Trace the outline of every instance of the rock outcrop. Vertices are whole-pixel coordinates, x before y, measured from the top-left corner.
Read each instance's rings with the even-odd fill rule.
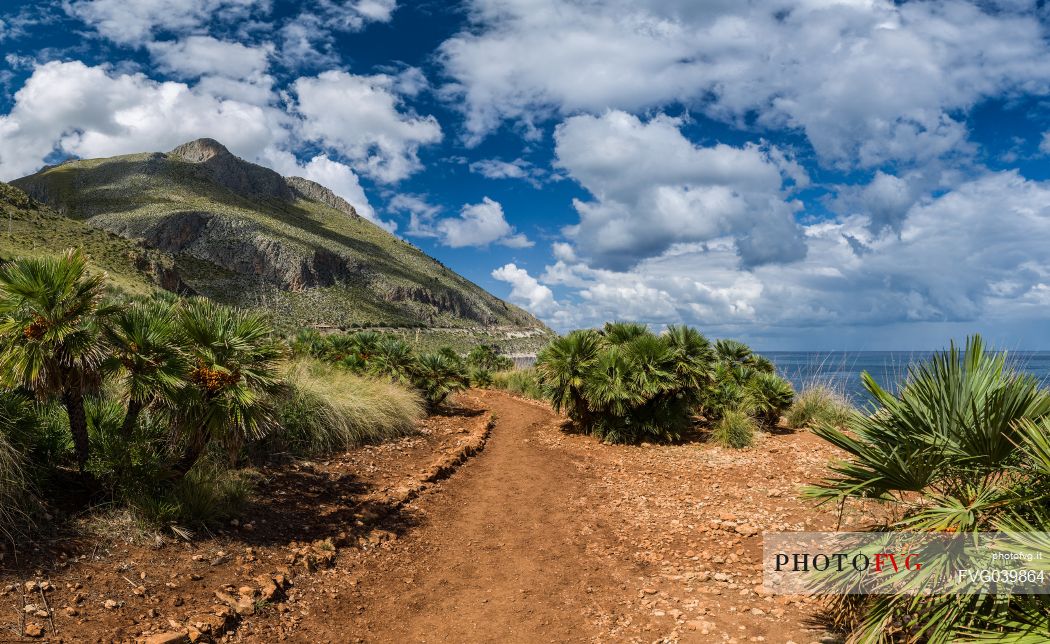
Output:
[[[179,146],[170,152],[171,156],[190,163],[198,164],[207,171],[214,182],[239,195],[257,198],[273,198],[285,200],[295,199],[295,193],[280,174],[268,168],[251,163],[237,157],[221,144],[213,139],[203,138]]]
[[[474,307],[460,294],[456,292],[443,290],[437,292],[421,286],[395,286],[388,293],[386,299],[392,302],[412,301],[433,306],[438,312],[451,314],[457,317],[473,320],[481,324],[494,324],[498,321],[492,316],[483,314]]]
[[[332,190],[318,183],[301,177],[292,176],[285,178],[286,182],[298,196],[319,202],[353,217],[359,217],[357,211],[349,202],[335,194]]]
[[[325,248],[311,248],[292,242],[277,240],[250,222],[227,218],[208,212],[185,211],[169,214],[153,219],[146,228],[115,230],[117,234],[141,239],[146,246],[160,249],[173,254],[183,253],[216,265],[238,274],[250,276],[287,290],[298,291],[308,288],[330,286],[348,279],[355,269],[347,259]]]

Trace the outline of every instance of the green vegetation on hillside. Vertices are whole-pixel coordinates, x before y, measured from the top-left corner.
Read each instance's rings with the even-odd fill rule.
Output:
[[[435,351],[419,352],[399,336],[366,331],[356,333],[322,335],[311,329],[299,333],[291,344],[293,352],[335,365],[353,373],[370,375],[413,387],[432,410],[444,403],[449,396],[470,386],[485,387],[492,385],[492,371],[509,369],[514,364],[491,345],[476,345],[465,357],[451,347],[442,347]]]
[[[357,326],[484,328],[513,332],[528,329],[543,331],[543,325],[525,311],[499,300],[409,244],[360,216],[308,196],[298,189],[310,182],[286,180],[270,170],[239,160],[215,142],[203,140],[188,144],[170,154],[146,153],[111,158],[68,161],[15,181],[16,186],[70,219],[49,218],[35,234],[50,238],[53,228],[74,230],[76,221],[133,241],[169,257],[171,278],[182,288],[228,305],[265,310],[278,326],[289,330],[312,324],[344,328]],[[108,236],[102,232],[83,243],[90,257],[112,253],[113,243],[96,247],[95,239]],[[15,238],[21,243],[33,238],[34,232],[19,229]],[[182,150],[189,147],[196,156],[189,157]]]
[[[0,264],[18,257],[38,257],[61,253],[72,247],[89,248],[88,265],[92,272],[106,271],[109,276],[109,285],[133,294],[146,294],[156,289],[151,272],[151,266],[161,268],[172,265],[171,258],[162,252],[146,249],[116,235],[59,215],[46,206],[32,200],[22,191],[10,185],[0,182]]]

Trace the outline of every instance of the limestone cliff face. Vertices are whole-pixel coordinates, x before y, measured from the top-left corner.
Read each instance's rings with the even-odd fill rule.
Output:
[[[386,295],[387,301],[398,302],[411,301],[430,305],[440,312],[475,321],[483,325],[497,324],[498,320],[491,314],[487,315],[477,310],[459,293],[445,290],[438,292],[419,286],[395,286]]]
[[[275,239],[263,229],[249,222],[227,218],[208,212],[185,211],[173,213],[123,227],[107,221],[104,228],[122,236],[141,240],[148,247],[157,248],[173,254],[185,254],[211,263],[238,274],[253,277],[287,290],[298,291],[308,288],[330,286],[345,281],[360,270],[354,263],[325,248],[311,248],[294,242]]]

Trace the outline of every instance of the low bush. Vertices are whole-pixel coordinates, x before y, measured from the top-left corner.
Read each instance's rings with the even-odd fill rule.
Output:
[[[643,325],[631,323],[609,323],[601,330],[575,331],[550,343],[539,355],[536,367],[544,394],[557,410],[563,410],[580,429],[606,441],[628,443],[648,439],[676,439],[691,422],[702,393],[696,383],[706,381],[709,367],[710,344],[698,331],[684,327],[672,327],[668,333],[656,336]]]
[[[397,438],[415,432],[415,423],[423,416],[423,404],[418,395],[407,387],[376,378],[358,375],[315,360],[299,359],[289,364],[285,370],[285,384],[276,396],[273,404],[278,414],[278,428],[262,442],[261,451],[265,453],[281,452],[297,455],[314,455],[343,450],[364,444]]]
[[[480,388],[487,388],[492,386],[493,382],[493,373],[487,369],[474,366],[468,367],[468,378],[471,387]]]
[[[468,366],[483,369],[490,372],[512,370],[514,365],[511,359],[500,354],[497,348],[492,345],[482,344],[474,347],[467,355],[466,362]]]
[[[784,414],[786,422],[790,427],[798,429],[811,428],[826,425],[837,427],[845,425],[849,421],[854,409],[845,396],[826,385],[817,384],[806,388],[796,396],[795,400]]]
[[[738,449],[748,447],[753,443],[756,426],[756,422],[746,411],[736,409],[726,411],[719,420],[713,424],[711,432],[711,440],[723,447]]]
[[[469,379],[464,362],[449,348],[436,353],[424,354],[418,358],[412,380],[413,384],[420,392],[427,406],[428,410],[432,411],[444,403],[449,396],[455,393],[466,389],[469,384]]]
[[[228,466],[223,455],[210,455],[200,459],[188,473],[172,485],[161,487],[158,493],[141,496],[128,502],[135,514],[149,525],[163,525],[187,537],[186,526],[212,526],[220,524],[239,514],[258,484],[259,474],[252,469],[244,468],[235,469]]]
[[[639,323],[609,323],[600,330],[578,330],[551,342],[539,355],[536,367],[542,392],[557,410],[564,411],[579,428],[611,442],[635,442],[645,439],[672,440],[679,438],[685,429],[699,420],[716,426],[728,413],[734,417],[721,428],[722,433],[744,426],[753,431],[757,421],[767,426],[774,426],[795,397],[791,384],[776,374],[774,364],[738,341],[721,339],[713,345],[698,330],[685,326],[672,326],[658,336]],[[732,438],[726,445],[750,443],[742,438]],[[744,424],[740,416],[750,417]]]

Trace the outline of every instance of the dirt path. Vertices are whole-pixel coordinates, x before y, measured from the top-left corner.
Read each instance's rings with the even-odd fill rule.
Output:
[[[834,450],[807,432],[764,433],[750,450],[727,450],[707,444],[613,446],[561,431],[561,420],[546,406],[493,391],[471,392],[474,404],[492,411],[499,419],[483,452],[407,509],[414,524],[401,538],[360,559],[327,582],[321,601],[311,606],[289,639],[316,642],[780,642],[795,644],[841,641],[819,623],[820,607],[810,598],[770,596],[761,589],[762,531],[833,529],[840,519],[833,507],[816,508],[799,496],[799,489],[823,475]],[[864,524],[872,518],[861,508],[847,508],[842,527]]]
[[[483,392],[478,395],[499,421],[484,451],[420,503],[425,514],[424,525],[399,542],[395,551],[360,570],[354,578],[361,590],[356,599],[330,602],[321,609],[332,618],[305,622],[301,634],[304,639],[341,641],[350,633],[367,641],[385,642],[544,641],[577,641],[598,635],[602,612],[592,597],[608,600],[610,593],[623,594],[633,566],[628,562],[607,562],[588,552],[610,544],[614,533],[604,524],[593,521],[590,500],[580,494],[581,487],[593,485],[585,463],[536,439],[539,432],[550,431],[559,419],[548,409],[496,393]],[[349,612],[358,614],[346,620],[346,609],[357,603]]]
[[[718,448],[702,439],[680,445],[603,445],[591,437],[563,432],[562,422],[547,406],[494,391],[469,391],[448,415],[431,416],[420,423],[419,434],[311,461],[264,467],[262,485],[239,521],[189,542],[140,534],[127,521],[104,522],[105,536],[46,543],[28,569],[0,572],[0,642],[23,631],[25,614],[57,642],[169,642],[168,635],[204,633],[204,642],[782,642],[800,644],[841,641],[816,621],[821,608],[809,598],[770,596],[761,589],[763,531],[844,530],[872,521],[864,507],[848,507],[841,518],[834,507],[815,507],[799,495],[802,486],[823,477],[828,461],[837,455],[831,447],[807,432],[762,433],[746,451]],[[51,614],[35,606],[31,611],[22,592],[24,585],[47,581]],[[261,580],[287,579],[281,592],[263,597]],[[126,536],[113,529],[127,524]]]

